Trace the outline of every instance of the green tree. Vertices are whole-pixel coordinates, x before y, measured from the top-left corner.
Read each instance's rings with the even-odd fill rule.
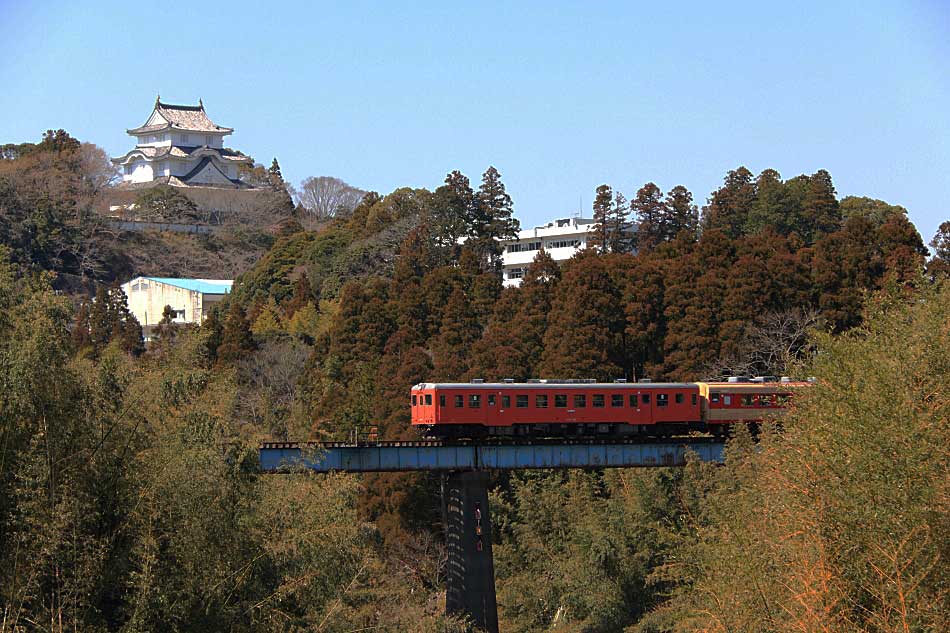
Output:
[[[137,215],[149,221],[158,222],[198,222],[201,218],[201,214],[196,204],[188,197],[176,188],[165,185],[160,185],[143,190],[137,195],[135,203]]]
[[[614,198],[610,214],[610,225],[611,233],[607,245],[610,252],[615,253],[622,253],[631,251],[633,247],[633,228],[629,220],[630,207],[624,195],[618,191],[614,193]]]
[[[497,272],[500,268],[502,247],[498,240],[516,238],[519,228],[519,222],[512,216],[513,210],[512,200],[507,193],[500,174],[496,168],[490,166],[484,173],[476,198],[475,219],[472,223],[473,229],[472,247],[479,256],[484,270]]]
[[[934,255],[928,264],[928,269],[938,274],[947,275],[950,271],[950,221],[944,221],[939,227],[929,245],[934,249]]]
[[[617,268],[625,317],[625,355],[630,368],[631,378],[641,378],[655,375],[662,366],[664,342],[666,334],[665,298],[666,270],[667,263],[660,253],[654,252],[621,259]]]
[[[753,235],[765,229],[770,229],[784,235],[794,231],[801,231],[801,211],[794,198],[789,196],[785,185],[778,171],[771,169],[765,169],[760,173],[755,182],[755,197],[751,204],[742,231],[744,235]]]
[[[446,305],[442,322],[438,336],[432,346],[434,359],[433,366],[433,380],[449,382],[461,379],[469,369],[469,356],[471,348],[482,334],[474,312],[462,288],[455,288],[450,296]]]
[[[950,616],[950,608],[943,594],[948,578],[947,566],[941,564],[950,533],[945,511],[950,501],[946,474],[950,466],[947,383],[950,343],[945,325],[950,317],[950,295],[945,288],[917,295],[907,303],[898,295],[871,302],[866,325],[841,337],[820,336],[820,351],[807,371],[821,378],[814,386],[799,393],[780,433],[767,430],[756,446],[740,435],[727,449],[726,464],[692,494],[703,494],[703,509],[688,518],[698,538],[683,540],[671,554],[667,570],[680,582],[672,601],[654,616],[652,625],[663,621],[681,631],[818,631],[939,631]]]
[[[283,332],[283,320],[281,316],[280,309],[273,297],[271,295],[257,315],[251,327],[252,333],[258,337],[263,337],[278,334]]]
[[[637,214],[637,225],[636,244],[639,251],[648,252],[657,246],[665,238],[664,218],[668,215],[668,211],[665,207],[662,191],[652,182],[646,184],[637,192],[637,196],[631,202],[631,207]]]
[[[697,207],[693,202],[693,196],[686,187],[679,185],[674,187],[667,193],[664,205],[664,215],[661,222],[666,239],[671,240],[677,237],[683,231],[688,235],[694,238],[698,235],[698,212]]]
[[[500,380],[506,378],[521,380],[540,376],[540,367],[544,345],[544,336],[548,326],[552,297],[561,275],[560,267],[546,251],[540,250],[527,270],[520,286],[506,289],[498,301],[481,338],[473,348],[471,377]]]
[[[459,240],[464,237],[478,235],[478,201],[468,178],[456,169],[447,175],[443,185],[434,192],[429,213],[429,222],[434,240],[437,246],[454,254],[458,247]]]
[[[839,206],[842,218],[846,220],[853,216],[864,216],[876,225],[881,225],[894,215],[906,215],[907,211],[904,207],[897,205],[892,205],[880,200],[867,197],[847,196],[840,201]]]
[[[229,303],[227,315],[222,328],[220,343],[216,349],[216,356],[219,362],[228,363],[238,360],[256,347],[252,334],[246,311],[240,303],[232,299]]]
[[[607,381],[624,376],[622,339],[624,323],[620,292],[610,274],[607,263],[591,252],[582,251],[566,265],[551,302],[551,314],[544,340],[544,349],[539,370],[542,376],[548,378],[592,378]]]
[[[804,224],[802,237],[812,243],[824,235],[836,231],[841,225],[841,214],[835,191],[830,174],[825,170],[819,170],[808,178],[805,197],[802,204],[802,216]]]
[[[752,174],[746,167],[740,167],[727,173],[723,186],[711,194],[708,205],[704,207],[702,223],[704,230],[719,229],[729,238],[737,238],[742,234],[748,224],[753,205],[756,198],[756,189]]]
[[[318,311],[319,307],[319,299],[315,294],[311,285],[310,280],[305,271],[303,271],[294,282],[293,293],[289,299],[283,304],[283,312],[287,320],[291,319],[298,310],[309,304],[313,305]]]
[[[611,220],[611,215],[613,192],[609,185],[603,184],[597,188],[593,203],[593,212],[594,226],[588,240],[588,247],[595,249],[600,253],[608,252],[610,238],[612,233]]]
[[[126,295],[117,283],[110,288],[99,286],[87,314],[84,309],[80,314],[81,320],[76,323],[76,328],[89,328],[84,332],[74,333],[74,340],[82,340],[91,346],[93,354],[98,354],[114,340],[122,350],[130,354],[137,355],[144,351],[144,344],[141,326],[128,308]]]
[[[734,243],[720,230],[705,230],[696,245],[675,245],[681,253],[671,260],[666,270],[666,281],[664,291],[664,313],[666,328],[664,340],[664,372],[667,377],[678,380],[694,380],[704,375],[707,368],[719,358],[722,339],[720,335],[725,288],[734,259]]]

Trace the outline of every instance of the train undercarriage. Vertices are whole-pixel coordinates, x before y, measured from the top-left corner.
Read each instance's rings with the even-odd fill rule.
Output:
[[[669,422],[646,425],[635,425],[619,423],[573,423],[517,424],[509,426],[488,426],[471,424],[416,425],[422,437],[445,440],[458,439],[476,439],[500,437],[541,439],[550,438],[668,437],[688,434],[692,432],[707,433],[717,436],[728,435],[730,424],[717,424],[709,425],[703,422]]]

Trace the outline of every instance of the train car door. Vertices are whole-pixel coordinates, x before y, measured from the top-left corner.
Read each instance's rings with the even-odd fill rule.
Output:
[[[498,390],[490,391],[486,394],[485,413],[485,424],[489,426],[496,426],[501,424],[500,415],[499,417],[501,394]]]
[[[654,424],[654,404],[655,394],[651,391],[640,390],[638,396],[639,404],[638,415],[641,424]]]

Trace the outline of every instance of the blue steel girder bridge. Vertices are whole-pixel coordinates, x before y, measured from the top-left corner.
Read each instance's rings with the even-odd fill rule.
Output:
[[[722,462],[723,441],[714,437],[692,437],[618,440],[580,439],[490,442],[459,442],[425,441],[336,443],[332,442],[309,443],[275,442],[260,445],[259,455],[262,471],[273,473],[293,473],[304,469],[319,472],[391,472],[422,471],[442,473],[442,505],[447,544],[446,612],[468,616],[478,627],[493,633],[498,631],[491,539],[491,520],[488,503],[488,476],[490,471],[532,469],[674,467],[685,465],[689,452],[701,461]]]

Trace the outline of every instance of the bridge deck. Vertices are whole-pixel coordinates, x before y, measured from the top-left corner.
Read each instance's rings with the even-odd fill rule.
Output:
[[[723,442],[709,438],[682,438],[673,440],[626,442],[601,440],[499,444],[443,444],[439,442],[386,442],[367,444],[314,443],[264,443],[259,452],[262,471],[278,472],[300,467],[322,472],[450,471],[516,469],[634,467],[683,466],[688,452],[693,451],[701,461],[722,462]]]

